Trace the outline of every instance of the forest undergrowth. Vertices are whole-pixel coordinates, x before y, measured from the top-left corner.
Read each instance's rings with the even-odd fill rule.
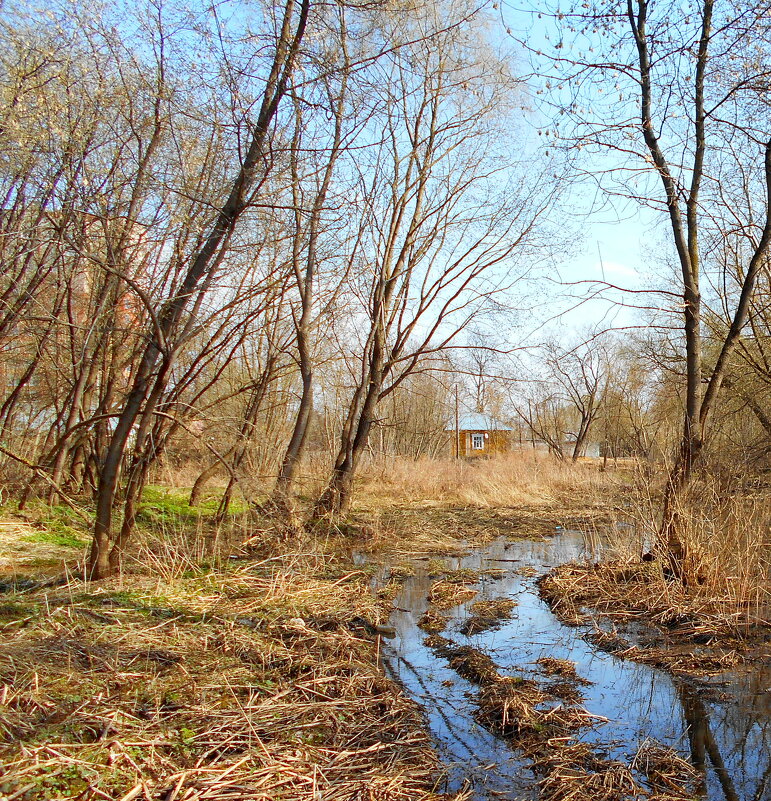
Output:
[[[318,542],[261,557],[253,554],[216,568],[178,557],[167,562],[139,559],[122,576],[89,585],[75,579],[56,587],[5,593],[0,604],[1,797],[24,801],[64,798],[163,801],[305,799],[431,801],[441,776],[416,706],[383,673],[378,662],[379,626],[388,616],[387,605],[371,595],[368,572],[352,569],[348,561]]]

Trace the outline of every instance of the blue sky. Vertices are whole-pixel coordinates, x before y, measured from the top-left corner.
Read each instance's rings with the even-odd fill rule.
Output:
[[[669,252],[668,223],[664,213],[626,199],[613,199],[598,189],[597,181],[590,177],[620,167],[619,175],[637,175],[641,162],[636,158],[594,147],[591,153],[572,151],[570,158],[577,161],[576,173],[568,172],[570,185],[556,214],[568,232],[566,254],[555,261],[552,271],[562,283],[553,282],[548,293],[538,291],[536,317],[542,322],[528,340],[538,340],[544,324],[552,334],[561,329],[568,335],[593,327],[623,328],[645,324],[645,315],[633,306],[660,305],[660,296],[638,293],[646,288],[662,286],[662,276],[666,276]],[[501,27],[502,47],[512,52],[520,75],[531,73],[527,80],[531,101],[526,115],[537,145],[549,141],[537,134],[556,126],[540,91],[547,79],[533,74],[550,69],[548,58],[539,58],[538,51],[556,54],[556,24],[533,10],[537,4],[504,2],[493,6]],[[662,191],[657,176],[640,176],[640,193],[660,200]],[[631,93],[620,107],[629,121],[635,121],[639,114],[635,97]],[[600,281],[634,291],[628,294],[608,288],[599,298]],[[597,109],[603,108],[606,85],[598,81]],[[589,33],[582,44],[603,46]],[[594,299],[581,303],[579,298],[588,294]],[[560,310],[566,310],[560,319],[554,319]],[[536,52],[527,54],[525,46]]]

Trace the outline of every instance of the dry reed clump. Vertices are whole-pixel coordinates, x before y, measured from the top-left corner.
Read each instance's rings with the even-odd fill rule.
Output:
[[[558,676],[562,678],[579,684],[588,685],[590,682],[577,674],[575,662],[569,660],[546,656],[540,658],[536,661],[543,673],[549,676]]]
[[[755,645],[769,629],[765,621],[755,621],[754,631],[748,625],[748,611],[739,612],[730,598],[706,597],[677,582],[668,582],[655,562],[636,563],[617,560],[593,565],[573,563],[560,566],[539,580],[540,593],[560,620],[569,625],[586,625],[596,622],[595,615],[622,625],[641,623],[655,627],[644,645],[632,644],[615,632],[608,632],[598,627],[586,637],[604,649],[630,660],[665,667],[676,672],[697,675],[721,672],[743,662],[742,652]]]
[[[377,595],[381,600],[388,601],[393,601],[401,590],[402,586],[402,580],[400,579],[396,580],[390,579],[377,590]]]
[[[511,618],[513,609],[517,606],[517,602],[511,598],[502,597],[473,603],[470,607],[471,615],[463,623],[460,628],[461,633],[470,636],[490,629],[500,625],[504,621]]]
[[[700,779],[700,775],[693,765],[684,759],[673,749],[662,746],[658,743],[646,740],[639,748],[632,763],[633,767],[645,776],[653,790],[658,793],[672,795],[676,798],[688,798],[692,797],[694,787]]]
[[[430,634],[438,634],[448,626],[449,618],[432,610],[427,610],[417,623],[418,627]]]
[[[0,758],[4,766],[0,793],[17,801],[63,798],[163,801],[299,801],[379,799],[406,801],[434,799],[436,761],[416,707],[376,666],[379,643],[373,633],[385,614],[369,592],[367,576],[350,570],[320,577],[312,562],[298,556],[167,581],[135,576],[92,586],[76,583],[55,590],[18,595],[7,602],[0,624]]]
[[[566,703],[576,705],[585,702],[585,697],[579,688],[579,684],[585,684],[585,681],[577,682],[555,680],[544,685],[549,695]]]
[[[429,647],[433,647],[437,654],[447,659],[451,667],[462,677],[476,684],[483,685],[497,679],[498,675],[497,667],[490,657],[477,649],[470,646],[456,646],[451,641],[437,637],[430,643],[426,641]]]
[[[684,553],[682,570],[691,600],[700,598],[707,604],[714,601],[719,614],[734,613],[738,624],[750,627],[752,617],[769,621],[768,609],[771,605],[771,554],[768,534],[771,529],[771,486],[753,470],[743,467],[736,462],[721,465],[719,453],[706,456],[687,488],[674,503],[678,524],[678,534]],[[641,553],[655,543],[660,522],[662,491],[666,472],[652,476],[640,472],[630,487],[631,495],[628,507],[634,523],[634,528],[616,532],[612,546],[631,563],[638,560]]]
[[[429,591],[428,598],[429,602],[435,606],[437,610],[445,610],[459,605],[475,597],[478,591],[462,584],[454,583],[441,579],[433,583]]]
[[[594,801],[634,801],[648,796],[637,783],[634,776],[627,766],[613,762],[602,765],[596,770],[575,765],[569,762],[556,767],[539,782],[539,798],[543,801],[583,801],[590,798]]]
[[[389,579],[402,580],[412,577],[416,575],[415,569],[412,565],[407,564],[403,565],[394,565],[389,568]]]

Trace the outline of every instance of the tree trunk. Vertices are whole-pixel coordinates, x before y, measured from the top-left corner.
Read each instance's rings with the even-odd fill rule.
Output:
[[[221,464],[219,460],[215,460],[212,464],[201,472],[194,483],[189,497],[188,504],[191,507],[197,507],[200,501],[201,496],[206,484],[217,472]],[[225,456],[229,455],[233,451],[232,447]]]
[[[685,566],[688,553],[684,522],[685,494],[691,482],[694,469],[702,453],[702,444],[700,440],[684,436],[679,454],[669,475],[665,489],[661,523],[654,548],[660,557],[667,562],[674,576],[684,584],[688,582]]]
[[[300,316],[296,321],[298,358],[302,382],[301,398],[291,437],[284,456],[271,499],[278,510],[288,514],[291,510],[291,490],[306,441],[313,408],[313,356],[311,351],[312,311],[315,295],[317,264],[317,247],[322,215],[337,161],[341,151],[347,83],[348,56],[346,38],[345,16],[341,15],[341,41],[345,62],[345,67],[338,96],[333,109],[335,124],[332,145],[319,189],[314,200],[309,220],[304,221],[300,215],[299,192],[300,182],[295,158],[292,162],[293,190],[295,198],[295,232],[293,257],[295,277],[300,294],[302,308]],[[296,117],[295,145],[292,149],[293,157],[299,148],[302,125],[302,116],[298,105]],[[303,270],[300,263],[300,235],[307,228],[309,233]]]
[[[293,430],[282,464],[271,499],[278,510],[288,512],[291,507],[290,496],[291,490],[302,455],[312,414],[313,402],[313,377],[311,369],[304,369],[302,377],[302,391],[298,411]]]
[[[385,376],[384,367],[382,331],[378,331],[373,341],[373,354],[371,358],[371,368],[360,413],[356,417],[355,425],[345,426],[332,475],[327,487],[318,500],[314,509],[313,518],[335,517],[346,513],[350,503],[354,476],[362,453],[367,446]],[[359,408],[355,398],[351,409]],[[359,385],[363,394],[364,384]]]
[[[286,0],[281,30],[254,131],[245,158],[211,230],[193,259],[176,296],[169,299],[158,316],[158,331],[154,328],[139,365],[133,384],[109,444],[99,475],[96,516],[88,575],[93,579],[100,579],[110,574],[110,562],[115,562],[119,555],[109,553],[112,534],[112,517],[121,464],[131,432],[153,384],[156,398],[165,384],[175,357],[174,334],[192,297],[206,288],[205,278],[218,268],[238,220],[250,203],[249,194],[259,179],[269,130],[281,100],[286,93],[300,44],[304,35],[311,0],[300,0],[299,16],[293,33],[292,24],[296,0]],[[126,538],[120,535],[114,544],[121,550],[125,545]],[[155,410],[146,406],[143,413],[147,418]],[[158,362],[162,357],[161,369],[152,381]]]

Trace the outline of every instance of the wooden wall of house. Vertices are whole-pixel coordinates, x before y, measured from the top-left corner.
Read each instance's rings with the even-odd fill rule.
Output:
[[[473,459],[508,452],[510,449],[510,440],[512,432],[506,431],[480,431],[460,430],[460,457],[463,458]],[[484,449],[476,450],[472,448],[472,434],[488,434],[485,440],[485,445]],[[451,442],[451,449],[454,454],[454,433]]]

